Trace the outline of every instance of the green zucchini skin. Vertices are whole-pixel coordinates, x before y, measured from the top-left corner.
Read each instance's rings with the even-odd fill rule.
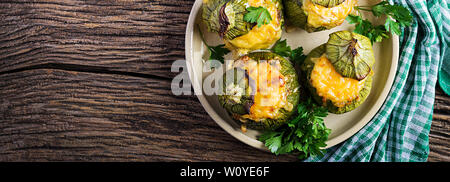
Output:
[[[326,99],[325,104],[323,101],[324,99],[318,95],[316,89],[312,86],[311,81],[311,73],[313,69],[315,64],[312,59],[321,57],[326,51],[326,44],[323,44],[312,50],[305,60],[301,66],[301,70],[305,79],[306,87],[309,92],[313,98],[317,103],[327,107],[328,111],[332,113],[338,114],[342,114],[353,110],[360,106],[367,98],[370,93],[372,85],[372,75],[368,76],[362,89],[359,93],[359,97],[349,103],[343,107],[338,107],[333,104],[330,100]]]
[[[209,32],[214,32],[219,34],[223,38],[227,40],[232,40],[236,38],[244,35],[251,31],[256,24],[250,23],[244,20],[244,15],[248,12],[246,8],[247,8],[248,0],[210,0],[206,3],[203,3],[202,10],[202,19],[203,23],[207,26]],[[282,0],[272,0],[277,8],[277,12],[278,20],[280,20],[280,25],[283,26],[284,24],[284,20],[283,5]],[[226,9],[233,10],[231,11],[226,11]]]
[[[373,52],[372,44],[369,38],[360,34],[354,32],[346,31],[338,31],[329,35],[329,39],[326,45],[326,51],[327,57],[333,65],[337,72],[343,76],[348,78],[352,78],[357,80],[361,80],[370,74],[372,67],[375,62],[375,58]]]
[[[303,0],[283,0],[285,13],[286,17],[285,18],[288,25],[298,27],[303,29],[310,33],[315,32],[317,32],[330,29],[331,27],[319,26],[321,27],[314,27],[307,22],[308,17],[308,13],[302,8],[303,4]],[[345,1],[341,0],[313,0],[311,1],[315,4],[322,5],[322,6],[330,8],[338,5]]]
[[[203,3],[202,10],[202,19],[204,24],[207,25],[208,31],[218,33],[221,37],[226,39],[231,40],[235,38],[246,34],[252,29],[253,25],[245,21],[244,20],[244,16],[247,11],[246,6],[247,0],[210,0],[206,3]],[[225,9],[232,9],[228,15]]]
[[[293,25],[304,29],[306,24],[307,24],[307,16],[303,9],[301,8],[303,3],[302,4],[302,0],[283,0],[286,18],[286,21],[290,24],[288,25]]]
[[[233,68],[235,75],[233,82],[236,85],[238,85],[245,90],[238,103],[229,95],[223,94],[218,96],[219,102],[221,105],[228,113],[235,122],[248,128],[259,130],[268,130],[277,128],[289,120],[295,113],[300,97],[300,87],[297,73],[292,63],[281,56],[270,52],[253,52],[245,55],[256,61],[267,60],[275,59],[280,61],[281,68],[280,69],[280,73],[286,78],[287,101],[293,105],[293,109],[290,111],[281,108],[279,112],[281,114],[274,119],[268,118],[259,121],[255,121],[245,118],[247,119],[242,118],[241,116],[249,113],[249,108],[253,103],[252,96],[250,92],[248,80],[244,79],[242,75],[245,74],[235,74],[238,72],[244,70],[240,68]],[[224,93],[227,86],[226,77],[224,73],[223,80],[223,89]]]

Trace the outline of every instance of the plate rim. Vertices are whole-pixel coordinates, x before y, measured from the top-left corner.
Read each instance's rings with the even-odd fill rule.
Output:
[[[397,70],[399,58],[399,38],[396,34],[391,34],[391,38],[389,39],[392,43],[392,65],[383,89],[379,97],[376,101],[371,110],[362,117],[357,123],[341,134],[329,140],[327,140],[325,149],[332,147],[345,141],[357,133],[368,123],[369,123],[382,107],[388,96],[392,88]],[[202,90],[198,91],[199,84],[197,77],[193,71],[192,64],[193,66],[193,43],[195,24],[195,20],[202,4],[202,0],[196,0],[194,3],[189,16],[185,34],[185,57],[189,78],[195,93],[202,92]],[[236,132],[236,129],[232,127],[215,112],[203,94],[199,95],[195,94],[205,110],[212,119],[225,131],[240,141],[244,143],[260,150],[269,151],[262,142],[256,140],[240,132]]]

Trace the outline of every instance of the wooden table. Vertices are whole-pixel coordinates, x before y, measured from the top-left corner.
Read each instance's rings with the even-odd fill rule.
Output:
[[[173,96],[170,86],[172,79],[177,73],[170,70],[173,61],[184,59],[184,47],[185,27],[194,0],[143,0],[139,1],[125,0],[37,0],[33,1],[13,0],[1,1],[0,8],[0,161],[296,161],[295,156],[278,156],[255,149],[235,139],[224,131],[208,116],[195,96]],[[436,100],[432,129],[430,133],[430,161],[449,161],[449,139],[450,99],[438,90]]]

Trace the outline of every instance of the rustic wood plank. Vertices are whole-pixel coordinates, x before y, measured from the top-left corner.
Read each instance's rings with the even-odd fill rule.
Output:
[[[170,80],[145,78],[122,75],[89,73],[50,69],[37,69],[6,74],[0,77],[0,143],[0,161],[296,161],[295,156],[276,156],[270,153],[255,149],[235,139],[219,127],[205,112],[195,96],[175,96],[170,93]]]
[[[428,161],[435,162],[439,161],[443,161],[450,162],[450,97],[443,92],[437,84],[436,90],[436,94],[434,106],[433,120],[429,136],[430,147],[430,151]]]
[[[142,0],[131,1],[125,0],[80,1],[76,0],[42,0],[38,1],[14,0],[0,1],[0,52],[0,72],[12,70],[35,65],[50,63],[61,63],[97,66],[101,66],[108,70],[125,71],[149,74],[165,77],[171,77],[175,76],[170,71],[170,67],[173,61],[184,59],[184,44],[185,28],[192,5],[195,0],[156,0],[152,1]]]

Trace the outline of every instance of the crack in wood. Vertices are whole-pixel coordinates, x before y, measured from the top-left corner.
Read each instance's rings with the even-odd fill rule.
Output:
[[[109,69],[109,68],[99,66],[81,65],[74,64],[52,63],[48,63],[44,64],[41,64],[29,66],[18,68],[11,70],[0,72],[0,75],[15,73],[21,72],[24,71],[42,69],[53,69],[69,71],[83,72],[88,73],[107,74],[120,75],[137,77],[168,81],[169,81],[173,80],[171,78],[163,77],[156,75],[141,73],[124,71],[110,70]]]

